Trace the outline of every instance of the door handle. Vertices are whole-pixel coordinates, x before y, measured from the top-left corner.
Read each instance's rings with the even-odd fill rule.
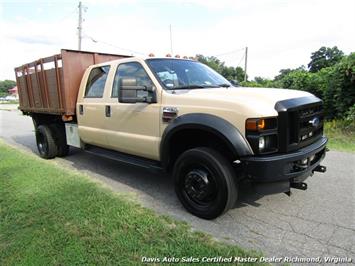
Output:
[[[105,107],[105,116],[107,117],[111,117],[111,106],[107,105]]]
[[[83,115],[84,112],[83,105],[79,105],[79,114],[82,115]]]

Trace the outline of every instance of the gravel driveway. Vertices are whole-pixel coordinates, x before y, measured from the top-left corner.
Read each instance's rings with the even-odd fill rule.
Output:
[[[171,179],[164,175],[129,166],[88,154],[77,149],[73,149],[67,158],[56,158],[54,162],[68,168],[88,174],[93,178],[101,181],[114,190],[131,194],[143,205],[160,213],[169,215],[189,223],[194,229],[210,233],[216,238],[248,248],[259,250],[269,256],[326,257],[324,256],[347,257],[355,261],[355,199],[354,195],[355,187],[355,154],[333,151],[329,152],[323,164],[327,166],[328,170],[325,174],[317,173],[308,179],[308,191],[293,190],[291,198],[284,194],[271,195],[262,197],[256,194],[251,188],[246,186],[242,188],[239,203],[225,215],[213,221],[206,221],[193,216],[185,211],[175,196]],[[33,153],[37,153],[31,118],[22,115],[19,111],[5,111],[0,108],[0,137],[10,143]]]

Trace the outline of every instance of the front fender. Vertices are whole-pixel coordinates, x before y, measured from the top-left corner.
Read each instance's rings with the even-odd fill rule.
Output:
[[[229,122],[222,118],[213,115],[201,113],[193,113],[191,114],[187,114],[180,116],[173,120],[169,126],[165,130],[162,136],[160,147],[160,157],[164,168],[167,168],[170,162],[170,144],[172,136],[180,130],[193,129],[205,130],[210,133],[213,133],[224,141],[232,152],[236,158],[253,155],[253,152],[250,147],[247,141],[237,128]]]

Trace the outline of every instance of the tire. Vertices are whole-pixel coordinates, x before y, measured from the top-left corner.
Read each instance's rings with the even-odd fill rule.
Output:
[[[186,150],[177,160],[174,166],[173,174],[175,185],[175,189],[177,196],[185,208],[194,215],[206,219],[214,219],[232,208],[237,199],[238,193],[237,183],[235,179],[235,173],[230,163],[218,152],[210,148],[203,147]]]
[[[58,124],[51,124],[50,126],[51,130],[53,133],[55,141],[57,148],[57,156],[60,157],[64,157],[68,155],[69,151],[69,145],[67,145],[65,130],[64,125]]]
[[[41,125],[37,127],[36,132],[36,138],[37,146],[40,156],[41,157],[45,159],[51,159],[57,156],[57,147],[51,130],[49,126],[45,125]]]

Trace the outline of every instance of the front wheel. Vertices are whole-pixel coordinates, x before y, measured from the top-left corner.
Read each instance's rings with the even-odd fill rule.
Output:
[[[175,190],[179,199],[185,208],[191,213],[201,218],[208,219],[214,219],[230,209],[234,204],[237,198],[238,189],[236,183],[234,170],[229,162],[218,152],[210,148],[203,147],[186,150],[178,159],[175,164],[173,173],[175,184]]]

